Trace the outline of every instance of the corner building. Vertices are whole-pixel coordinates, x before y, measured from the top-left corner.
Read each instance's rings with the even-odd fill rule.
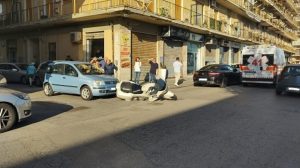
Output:
[[[284,49],[286,56],[291,56],[296,52],[291,43],[297,39],[298,26],[294,20],[297,13],[296,5],[297,1],[289,0],[285,1],[277,0],[144,0],[20,0],[0,0],[0,62],[11,62],[28,63],[33,61],[39,63],[48,60],[64,60],[68,54],[75,60],[89,61],[91,57],[100,55],[112,60],[120,68],[116,75],[120,79],[133,79],[133,65],[136,57],[140,57],[142,62],[142,79],[149,69],[148,59],[155,58],[160,65],[166,66],[169,71],[169,78],[174,76],[172,64],[176,57],[180,58],[183,63],[183,76],[185,77],[207,64],[216,63],[236,64],[241,61],[240,54],[243,46],[254,44],[274,44]]]

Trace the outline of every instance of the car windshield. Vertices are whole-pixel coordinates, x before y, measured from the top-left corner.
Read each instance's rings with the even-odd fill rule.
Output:
[[[282,71],[282,74],[286,76],[288,76],[286,75],[299,76],[300,74],[300,67],[292,66],[290,67],[283,68],[285,69]]]
[[[94,66],[94,65],[87,63],[83,63],[79,64],[75,64],[76,68],[84,75],[99,75],[103,74],[103,70]]]
[[[28,65],[26,64],[15,64],[22,70],[26,70]]]

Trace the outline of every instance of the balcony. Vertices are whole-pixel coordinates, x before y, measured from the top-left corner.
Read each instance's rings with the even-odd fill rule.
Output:
[[[10,13],[0,16],[0,29],[10,31],[12,26],[19,27],[27,27],[32,28],[32,24],[39,26],[46,26],[53,25],[53,23],[67,24],[75,21],[105,19],[109,17],[124,17],[125,12],[127,18],[130,18],[160,25],[164,25],[171,24],[177,26],[186,28],[198,33],[207,34],[212,34],[218,37],[222,37],[230,40],[239,41],[243,41],[247,43],[253,43],[257,44],[262,43],[274,43],[278,37],[275,37],[268,32],[264,32],[258,29],[254,29],[244,24],[237,22],[231,23],[231,21],[225,18],[214,18],[181,6],[175,4],[166,0],[145,1],[143,0],[107,0],[94,3],[88,3],[76,4],[75,1],[58,5],[53,6],[53,3],[37,7],[27,9],[18,13]],[[289,49],[288,43],[286,44],[280,44]],[[237,4],[242,7],[245,4]],[[271,20],[269,24],[274,25]],[[155,6],[154,4],[160,4],[159,6]],[[230,0],[230,2],[234,2],[234,0]]]
[[[282,17],[286,19],[288,24],[294,28],[298,28],[298,26],[299,25],[295,24],[295,20],[290,14],[289,10],[286,10],[282,4],[278,2],[274,2],[271,0],[264,0],[268,5],[269,8],[272,9],[273,12],[278,14]]]

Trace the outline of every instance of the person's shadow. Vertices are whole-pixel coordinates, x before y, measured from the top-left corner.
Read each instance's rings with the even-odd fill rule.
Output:
[[[178,84],[179,85],[184,84],[182,83],[186,80],[184,79],[179,79]]]

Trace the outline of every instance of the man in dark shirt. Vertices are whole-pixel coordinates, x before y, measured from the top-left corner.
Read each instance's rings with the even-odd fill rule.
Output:
[[[155,82],[156,78],[155,77],[157,73],[158,65],[156,62],[156,60],[157,59],[153,58],[149,60],[150,65],[149,78],[149,82]]]

